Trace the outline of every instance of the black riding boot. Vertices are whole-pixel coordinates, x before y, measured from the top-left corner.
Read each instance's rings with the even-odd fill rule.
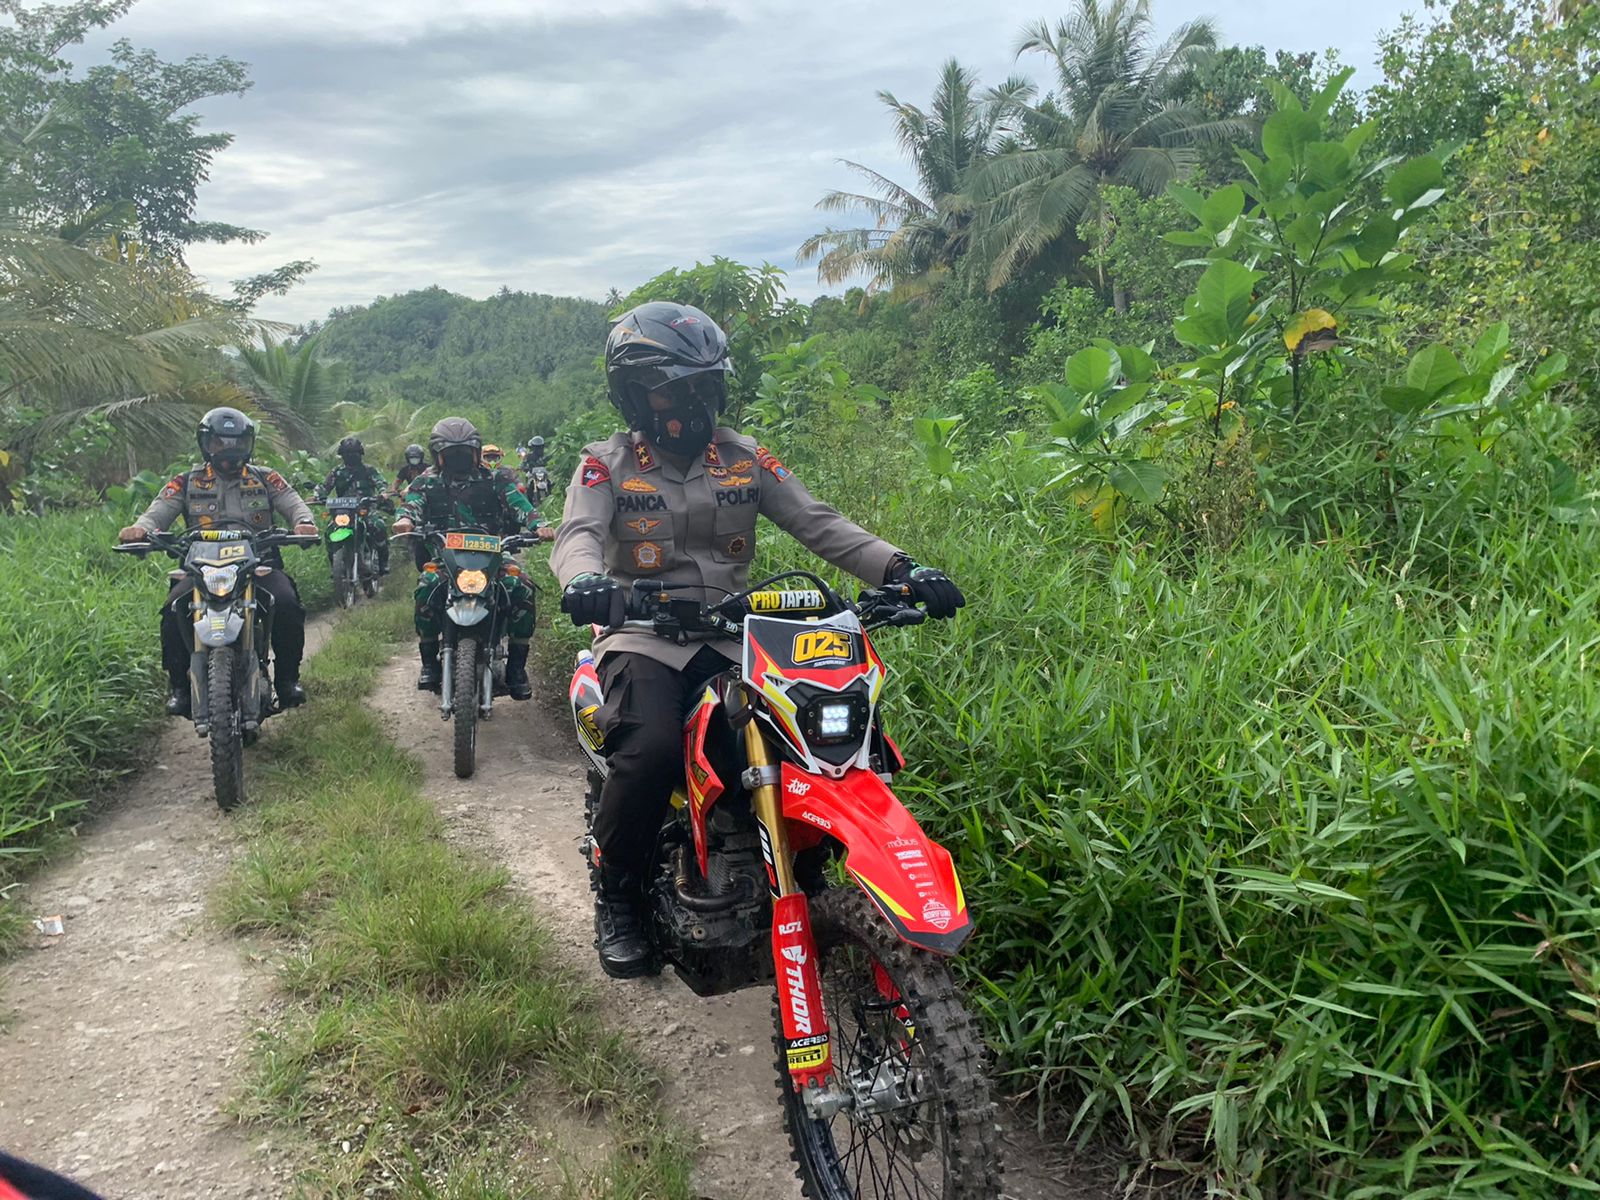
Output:
[[[526,667],[529,650],[528,643],[513,643],[508,646],[505,673],[505,689],[514,700],[525,701],[531,699],[532,691]]]
[[[166,702],[166,711],[169,716],[178,717],[189,717],[191,713],[191,695],[188,677],[175,675],[169,675],[169,695]]]
[[[441,684],[441,676],[439,656],[439,642],[419,642],[419,654],[421,665],[416,688],[423,691],[439,691]]]
[[[292,669],[279,665],[276,671],[276,690],[279,706],[285,709],[297,707],[306,703],[307,695],[304,688],[299,681],[299,669],[298,664]]]
[[[643,896],[637,879],[601,865],[595,915],[596,945],[601,966],[607,975],[616,978],[632,978],[648,973],[651,966],[649,944],[645,933]]]

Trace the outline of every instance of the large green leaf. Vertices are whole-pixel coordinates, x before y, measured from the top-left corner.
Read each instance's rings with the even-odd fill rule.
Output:
[[[1118,345],[1117,350],[1121,363],[1123,373],[1130,383],[1145,382],[1153,377],[1157,369],[1157,365],[1152,355],[1142,347],[1131,345]]]
[[[1265,123],[1262,130],[1262,147],[1269,160],[1284,159],[1298,166],[1303,161],[1308,147],[1317,140],[1321,132],[1321,121],[1313,114],[1302,111],[1285,110],[1274,113]]]
[[[1408,208],[1430,191],[1441,188],[1444,182],[1443,166],[1433,155],[1423,155],[1400,164],[1390,175],[1385,187],[1385,194],[1401,208]]]
[[[1108,473],[1108,479],[1112,487],[1122,494],[1138,502],[1152,504],[1159,502],[1165,490],[1166,476],[1164,469],[1155,463],[1147,460],[1132,460],[1115,464]]]
[[[1424,347],[1412,358],[1406,370],[1406,385],[1431,399],[1462,377],[1464,373],[1454,353],[1447,347],[1437,344]]]
[[[1119,368],[1117,358],[1112,352],[1097,346],[1089,346],[1071,356],[1066,367],[1066,382],[1078,392],[1096,394],[1106,391],[1115,384]]]
[[[1396,222],[1387,213],[1376,213],[1354,238],[1355,247],[1364,262],[1377,264],[1397,243],[1399,232]]]
[[[1490,325],[1479,338],[1469,356],[1468,361],[1473,371],[1480,371],[1499,364],[1509,346],[1509,329],[1506,322],[1502,321]]]
[[[1350,173],[1350,155],[1340,143],[1316,142],[1307,147],[1305,157],[1308,178],[1319,187],[1331,189],[1344,182]]]
[[[1230,184],[1211,194],[1203,203],[1200,219],[1205,228],[1212,234],[1219,234],[1242,214],[1245,200],[1243,189],[1237,184]]]
[[[1243,333],[1245,320],[1250,311],[1253,286],[1262,273],[1228,260],[1217,260],[1210,264],[1197,282],[1192,301],[1193,308],[1189,314],[1209,336],[1212,344],[1221,344],[1235,340]]]

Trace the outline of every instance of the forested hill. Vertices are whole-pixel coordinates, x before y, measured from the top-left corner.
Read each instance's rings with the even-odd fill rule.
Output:
[[[590,300],[508,290],[479,302],[436,286],[333,311],[326,322],[314,323],[307,332],[317,338],[321,358],[348,363],[357,389],[351,399],[379,402],[392,395],[411,405],[446,406],[488,423],[496,436],[521,438],[535,432],[549,433],[565,414],[594,400],[597,385],[593,365],[607,331],[605,306]]]

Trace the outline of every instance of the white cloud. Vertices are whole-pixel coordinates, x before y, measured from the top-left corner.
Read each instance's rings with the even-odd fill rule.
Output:
[[[953,53],[990,83],[1019,70],[1040,77],[1042,64],[1012,59],[1021,25],[1067,7],[1067,0],[938,0],[900,9],[843,0],[749,0],[721,5],[694,0],[147,0],[100,42],[122,35],[176,59],[192,53],[225,54],[251,62],[255,87],[242,99],[220,99],[204,107],[207,127],[234,130],[237,143],[218,157],[202,196],[202,215],[271,231],[257,246],[196,247],[192,264],[218,286],[293,258],[314,257],[321,269],[288,297],[263,304],[263,315],[297,321],[380,294],[437,283],[475,296],[508,286],[599,297],[610,286],[627,288],[661,269],[719,253],[792,265],[792,249],[824,220],[811,208],[822,191],[848,182],[837,158],[864,160],[895,178],[909,178],[875,92],[882,87],[918,104],[926,100],[941,61]],[[1225,39],[1309,50],[1300,15],[1240,0],[1212,3]],[[1347,63],[1372,62],[1374,33],[1398,18],[1389,0],[1348,0],[1336,30]],[[1167,24],[1198,15],[1194,0],[1158,0],[1157,16]],[[809,268],[790,275],[796,295],[816,292]]]

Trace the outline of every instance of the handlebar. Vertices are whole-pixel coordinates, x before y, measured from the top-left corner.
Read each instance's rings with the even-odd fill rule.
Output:
[[[306,548],[321,544],[321,534],[297,534],[286,530],[272,529],[259,532],[235,531],[187,530],[180,534],[163,531],[151,531],[148,540],[141,542],[115,543],[112,548],[114,552],[131,553],[143,557],[156,549],[178,558],[194,542],[202,540],[235,541],[248,541],[260,548],[279,546],[295,546]],[[233,533],[239,536],[223,538],[207,538],[202,535],[215,532]]]
[[[867,630],[885,627],[904,627],[923,623],[929,615],[913,601],[910,587],[899,583],[863,589],[854,603],[838,594],[816,575],[806,571],[790,571],[769,577],[756,585],[714,604],[672,594],[678,590],[704,590],[702,585],[675,584],[644,580],[635,581],[627,603],[623,624],[605,630],[610,633],[624,628],[647,629],[664,638],[681,639],[695,633],[738,637],[745,617],[756,615],[782,615],[786,613],[824,616],[853,611]],[[800,578],[814,586],[808,589],[773,592],[771,585]],[[780,604],[758,601],[756,597],[767,597],[780,596]],[[817,603],[806,603],[814,595]]]

